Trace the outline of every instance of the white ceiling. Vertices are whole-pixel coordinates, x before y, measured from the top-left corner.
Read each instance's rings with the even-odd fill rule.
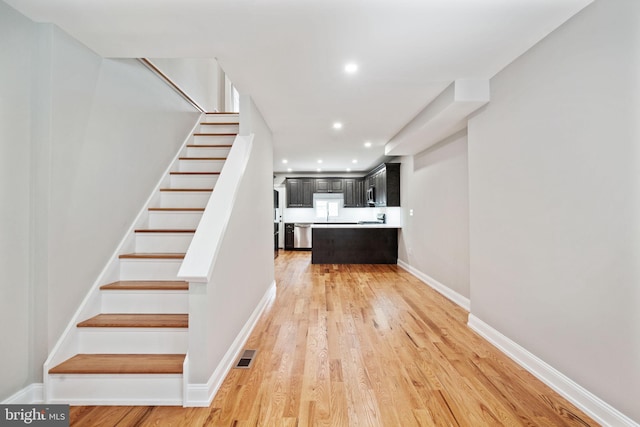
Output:
[[[54,23],[104,57],[206,58],[215,57],[241,92],[251,95],[274,134],[274,171],[283,173],[289,167],[296,171],[344,172],[347,167],[357,171],[368,170],[383,158],[385,144],[449,84],[456,79],[488,79],[592,1],[588,0],[4,0],[35,21]],[[356,75],[346,75],[344,64],[355,61],[360,66]],[[331,128],[335,120],[345,125],[339,132]],[[367,140],[374,144],[370,149],[362,145]]]

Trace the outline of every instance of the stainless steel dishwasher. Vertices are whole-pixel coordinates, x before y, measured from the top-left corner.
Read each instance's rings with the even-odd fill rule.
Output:
[[[294,223],[294,249],[311,249],[312,245],[312,228],[310,223]]]

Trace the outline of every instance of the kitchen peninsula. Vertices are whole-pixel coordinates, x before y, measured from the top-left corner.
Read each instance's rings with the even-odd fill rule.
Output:
[[[312,264],[396,264],[398,255],[398,232],[399,226],[384,224],[312,224]]]

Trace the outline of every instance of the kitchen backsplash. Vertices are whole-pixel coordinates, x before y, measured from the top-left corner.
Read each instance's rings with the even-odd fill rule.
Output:
[[[386,224],[402,226],[402,214],[401,207],[381,207],[379,208],[340,208],[338,217],[332,217],[329,222],[346,222],[369,221],[376,220],[376,214],[381,213],[386,213]],[[285,208],[283,211],[283,222],[287,223],[298,222],[325,222],[326,218],[319,218],[315,217],[315,210],[312,208]]]

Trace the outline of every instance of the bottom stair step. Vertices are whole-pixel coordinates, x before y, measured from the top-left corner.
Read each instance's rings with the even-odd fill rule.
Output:
[[[185,354],[78,354],[49,370],[49,374],[182,374]]]

